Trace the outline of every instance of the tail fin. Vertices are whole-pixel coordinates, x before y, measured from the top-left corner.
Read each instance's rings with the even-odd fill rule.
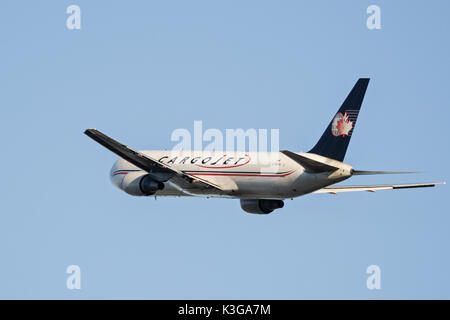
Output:
[[[356,83],[340,108],[317,143],[308,153],[313,153],[340,161],[344,161],[345,154],[358,117],[365,93],[370,79],[366,78],[360,78]]]

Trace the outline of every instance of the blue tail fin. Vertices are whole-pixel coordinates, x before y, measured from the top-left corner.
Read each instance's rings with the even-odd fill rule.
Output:
[[[318,142],[308,153],[313,153],[340,161],[343,161],[345,156],[348,145],[355,126],[367,87],[370,79],[364,78],[360,78],[356,83],[340,108],[333,118]]]

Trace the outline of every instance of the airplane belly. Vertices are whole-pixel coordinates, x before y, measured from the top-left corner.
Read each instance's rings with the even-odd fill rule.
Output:
[[[257,177],[250,177],[246,178],[242,177],[237,178],[235,181],[238,187],[238,198],[258,198],[283,199],[288,198],[293,196],[292,185],[295,181],[298,174],[292,174],[292,176],[268,177],[261,176]]]
[[[300,175],[297,180],[293,183],[292,188],[295,194],[295,197],[307,194],[317,190],[334,183],[339,181],[330,180],[328,177],[329,173],[315,173],[313,174],[309,173],[305,173]]]
[[[169,181],[165,181],[167,182],[164,182],[164,189],[162,190],[157,191],[154,195],[155,196],[190,196],[190,195],[173,183]]]

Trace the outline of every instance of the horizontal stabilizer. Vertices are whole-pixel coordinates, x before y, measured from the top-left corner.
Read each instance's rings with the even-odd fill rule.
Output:
[[[419,173],[421,172],[413,171],[378,171],[360,170],[354,170],[352,171],[353,175],[369,175],[388,174],[408,174]]]
[[[439,184],[445,184],[445,182],[433,182],[431,183],[421,183],[403,184],[381,185],[372,185],[350,186],[331,186],[323,188],[313,192],[317,194],[320,193],[325,193],[334,194],[343,192],[347,192],[366,191],[373,192],[381,190],[388,190],[399,189],[414,188],[433,187]]]

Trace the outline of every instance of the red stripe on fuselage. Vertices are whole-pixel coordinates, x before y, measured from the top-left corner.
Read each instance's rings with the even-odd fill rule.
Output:
[[[222,176],[236,176],[255,177],[283,177],[287,176],[291,174],[296,171],[292,171],[284,174],[248,174],[228,173],[187,173],[193,176],[200,175]]]
[[[114,176],[122,174],[125,175],[129,173],[127,172],[117,172],[112,175]]]
[[[201,175],[220,176],[232,176],[253,177],[284,177],[289,175],[295,172],[295,170],[293,171],[281,174],[263,174],[265,173],[257,174],[237,173],[231,173],[233,172],[227,173],[207,173],[209,172],[201,173],[191,173],[188,171],[185,172],[193,176]],[[115,172],[112,176],[121,175],[119,174],[125,175],[129,173],[130,172],[123,171],[119,171],[121,172]]]
[[[203,168],[214,169],[221,169],[234,168],[243,166],[247,164],[251,161],[250,157],[245,163],[237,165],[223,166],[208,166],[197,164],[196,165]]]

